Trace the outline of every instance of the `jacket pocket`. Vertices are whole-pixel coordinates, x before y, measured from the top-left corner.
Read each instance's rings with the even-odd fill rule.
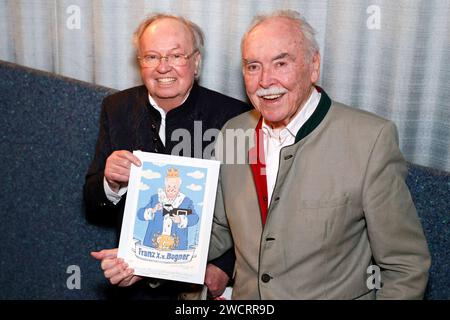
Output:
[[[331,208],[338,207],[346,205],[349,201],[349,196],[346,192],[345,194],[326,198],[316,199],[307,199],[301,200],[299,204],[299,208],[310,209]]]
[[[339,233],[343,232],[342,227],[345,223],[350,205],[350,198],[348,194],[344,194],[339,196],[316,200],[309,200],[309,199],[300,201],[298,209],[298,213],[300,217],[310,229],[310,231],[316,233],[316,235],[310,235],[316,239],[324,242],[323,245],[334,235],[339,235]]]

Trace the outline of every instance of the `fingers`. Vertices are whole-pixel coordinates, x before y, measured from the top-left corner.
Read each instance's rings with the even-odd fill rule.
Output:
[[[107,158],[113,163],[119,166],[121,166],[125,168],[130,167],[132,163],[133,164],[137,166],[141,166],[141,161],[133,154],[129,151],[125,150],[118,150],[120,151],[115,151]]]
[[[136,276],[134,274],[134,269],[129,268],[128,264],[121,259],[113,259],[113,261],[107,259],[102,267],[106,267],[104,273],[105,277],[109,280],[111,284],[116,285],[123,287],[129,286],[142,279],[142,277]]]
[[[129,269],[109,279],[111,284],[121,286],[119,287],[123,287],[131,285],[131,283],[133,276],[133,270],[131,269]]]
[[[205,285],[207,286],[211,296],[214,297],[220,296],[224,291],[228,283],[229,279],[228,275],[222,270],[216,266],[212,264],[208,264],[206,269],[205,280]]]
[[[102,260],[106,258],[116,258],[117,256],[118,248],[114,248],[112,249],[104,249],[100,251],[90,253],[92,257],[98,260]]]
[[[137,282],[138,281],[143,279],[143,277],[132,275],[134,276],[128,277],[131,279],[127,280],[128,278],[123,281],[125,282],[119,285],[121,286],[125,286],[125,284],[128,286],[133,284]]]
[[[141,166],[141,162],[138,157],[137,157],[132,153],[128,151],[124,150],[122,150],[120,154],[130,162],[136,166]]]
[[[105,177],[110,184],[113,188],[117,188],[117,185],[123,184],[128,182],[131,168],[131,163],[137,166],[141,166],[141,161],[134,155],[130,152],[126,150],[118,150],[120,151],[115,151],[107,158],[104,173]]]
[[[127,277],[133,274],[133,270],[130,268],[128,268],[128,264],[123,261],[123,259],[106,259],[102,261],[101,267],[104,271],[104,276],[113,284],[117,284]]]
[[[126,277],[121,281],[118,284],[118,286],[123,287],[130,286],[137,282],[138,281],[142,279],[142,277],[131,274],[131,275]]]
[[[109,280],[111,284],[115,285],[124,286],[130,285],[134,272],[123,259],[119,258],[104,258],[101,263],[101,267],[104,272],[104,276]]]
[[[104,272],[104,276],[108,279],[111,284],[121,286],[129,286],[142,279],[142,277],[136,276],[134,274],[134,270],[128,266],[128,264],[121,258],[117,258],[118,248],[112,249],[103,249],[105,250],[91,252],[91,256],[96,259],[101,261],[101,268]]]

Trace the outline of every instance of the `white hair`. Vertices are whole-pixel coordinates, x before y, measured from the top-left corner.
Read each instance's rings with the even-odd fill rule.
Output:
[[[254,28],[263,22],[269,19],[276,18],[286,18],[291,20],[297,25],[299,30],[303,36],[303,38],[305,41],[306,57],[305,57],[308,62],[311,62],[314,54],[319,52],[320,50],[319,46],[315,38],[316,33],[314,29],[305,19],[301,14],[296,11],[292,10],[279,10],[269,14],[264,14],[255,16],[251,24],[244,35],[241,42],[241,51],[247,37]]]

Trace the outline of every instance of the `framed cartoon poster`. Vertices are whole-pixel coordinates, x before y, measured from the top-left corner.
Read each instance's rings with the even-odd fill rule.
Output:
[[[203,284],[206,266],[217,186],[220,162],[215,161],[135,151],[133,152],[141,161],[142,165],[138,167],[132,165],[130,175],[119,247],[118,256],[124,259],[134,271],[136,275],[194,283]]]

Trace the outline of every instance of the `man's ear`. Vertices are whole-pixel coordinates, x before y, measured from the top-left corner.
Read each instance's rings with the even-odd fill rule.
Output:
[[[200,70],[202,57],[200,52],[198,52],[194,57],[195,69],[194,74],[196,78],[199,77]]]
[[[321,53],[318,52],[314,53],[311,64],[311,82],[314,83],[315,83],[319,80],[320,76],[320,65],[321,59],[320,54]]]

